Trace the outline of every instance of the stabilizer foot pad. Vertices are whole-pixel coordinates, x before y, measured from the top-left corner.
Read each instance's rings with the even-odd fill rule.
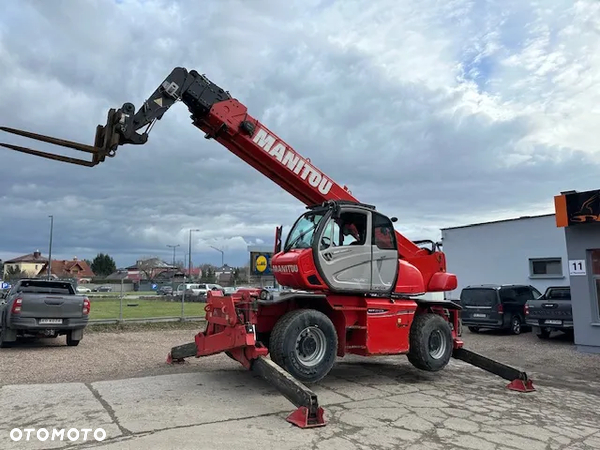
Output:
[[[300,428],[310,428],[321,427],[326,425],[326,421],[324,419],[324,411],[322,407],[318,408],[314,417],[310,417],[309,410],[306,406],[301,406],[287,417],[286,420],[290,423],[294,424]]]
[[[507,385],[507,389],[520,392],[532,392],[536,390],[531,380],[529,380],[515,379]]]
[[[177,364],[181,364],[185,362],[186,361],[182,358],[173,358],[171,353],[169,353],[166,360],[166,363],[170,365]]]

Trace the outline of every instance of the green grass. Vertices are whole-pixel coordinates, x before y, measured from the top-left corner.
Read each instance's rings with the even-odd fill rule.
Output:
[[[171,302],[160,299],[130,299],[123,297],[123,319],[135,319],[165,317],[179,317],[181,314],[181,302],[175,301]],[[90,320],[103,319],[118,319],[120,315],[120,300],[109,298],[97,298],[90,296],[91,307],[90,316]],[[190,303],[186,302],[184,306],[184,316],[205,316],[205,310],[204,312],[205,303],[195,302]],[[138,306],[126,306],[129,304],[134,304]]]

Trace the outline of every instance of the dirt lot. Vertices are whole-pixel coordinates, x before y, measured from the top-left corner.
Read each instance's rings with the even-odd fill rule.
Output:
[[[0,385],[29,383],[90,382],[195,371],[211,371],[241,366],[223,355],[189,360],[189,364],[170,366],[164,363],[170,347],[191,341],[200,324],[188,323],[182,328],[153,329],[144,331],[106,332],[87,332],[79,346],[72,348],[66,346],[64,337],[19,343],[14,348],[0,349]],[[498,332],[484,332],[476,335],[465,329],[463,339],[467,348],[526,371],[532,378],[548,385],[568,385],[584,391],[589,388],[589,382],[600,382],[600,355],[590,355],[577,352],[572,342],[560,335],[548,341],[539,340],[533,333],[525,333],[519,336],[508,335]],[[389,362],[409,364],[404,356],[385,358]],[[352,357],[348,360],[362,360]]]

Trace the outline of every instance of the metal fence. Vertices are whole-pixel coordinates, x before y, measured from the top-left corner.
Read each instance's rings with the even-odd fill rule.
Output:
[[[205,296],[192,296],[188,294],[183,296],[165,295],[158,294],[154,291],[124,291],[122,292],[93,292],[87,294],[91,304],[89,324],[141,323],[191,321],[202,321],[205,316]]]

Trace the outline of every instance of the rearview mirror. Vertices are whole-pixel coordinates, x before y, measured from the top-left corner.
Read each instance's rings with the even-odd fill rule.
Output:
[[[396,217],[391,217],[390,220],[394,223],[398,221],[398,218]]]

